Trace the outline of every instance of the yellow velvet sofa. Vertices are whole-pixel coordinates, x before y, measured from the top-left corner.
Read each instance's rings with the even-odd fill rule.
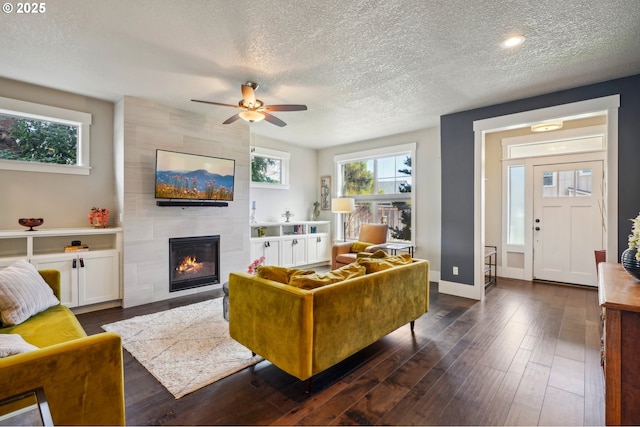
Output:
[[[429,310],[429,261],[415,259],[409,264],[396,266],[392,268],[309,290],[300,288],[240,272],[232,272],[229,277],[229,325],[231,337],[286,372],[302,380],[307,380],[378,340],[401,326],[413,321]]]
[[[37,388],[43,388],[53,422],[62,425],[125,425],[124,384],[121,338],[117,333],[107,332],[88,336],[71,310],[62,305],[56,305],[31,317],[22,323],[14,326],[0,328],[0,333],[21,335],[23,339],[40,349],[0,358],[0,401]],[[59,298],[60,274],[57,270],[41,270],[40,273]],[[15,405],[0,406],[0,416],[15,408]]]

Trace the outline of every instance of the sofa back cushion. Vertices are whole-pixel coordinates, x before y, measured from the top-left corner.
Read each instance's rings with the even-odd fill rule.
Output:
[[[377,256],[370,256],[372,257],[362,256],[357,258],[356,263],[364,267],[365,267],[367,274],[385,270],[392,268],[396,266],[409,264],[413,262],[413,260],[410,254],[399,254],[401,255],[379,257]]]
[[[296,275],[291,278],[289,285],[308,290],[335,283],[349,279],[359,277],[365,275],[367,269],[355,263],[351,263],[338,269],[321,274],[316,273],[305,275]]]
[[[34,266],[25,260],[19,260],[0,272],[0,317],[3,325],[16,325],[22,323],[30,317],[60,303],[54,295],[53,291],[38,272]]]
[[[304,270],[300,269],[283,267],[279,266],[259,266],[257,269],[257,275],[258,277],[274,281],[285,284],[288,284],[293,276],[302,275],[306,275],[315,273],[315,270]]]

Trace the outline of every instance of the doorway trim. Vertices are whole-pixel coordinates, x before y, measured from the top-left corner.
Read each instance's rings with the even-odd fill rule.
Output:
[[[618,109],[620,105],[620,94],[522,112],[473,121],[474,137],[474,285],[449,282],[446,285],[447,293],[473,299],[482,300],[485,294],[484,279],[485,212],[485,133],[511,129],[560,118],[582,118],[604,113],[607,117],[606,158],[605,162],[607,189],[606,199],[607,219],[607,238],[606,249],[608,254],[617,256],[618,238],[618,137]]]

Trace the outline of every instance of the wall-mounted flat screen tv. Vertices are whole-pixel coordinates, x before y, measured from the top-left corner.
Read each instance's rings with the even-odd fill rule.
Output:
[[[235,160],[208,156],[167,151],[158,149],[156,153],[155,184],[155,199],[214,200],[233,201],[234,191]]]

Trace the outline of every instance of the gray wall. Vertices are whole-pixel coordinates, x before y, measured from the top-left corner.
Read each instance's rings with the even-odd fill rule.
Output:
[[[474,248],[472,243],[474,234],[474,142],[473,121],[618,94],[620,95],[618,148],[619,152],[618,171],[619,177],[618,236],[619,254],[625,249],[630,228],[629,218],[635,217],[640,210],[640,168],[637,163],[640,156],[640,75],[627,77],[539,96],[442,116],[441,123],[442,189],[441,268],[441,280],[473,285]],[[459,266],[459,276],[452,276],[453,265]]]
[[[7,79],[0,78],[0,96],[10,98],[88,113],[92,114],[90,163],[92,168],[89,175],[71,175],[51,173],[0,170],[0,230],[20,230],[25,229],[17,223],[20,217],[42,217],[45,221],[41,228],[56,228],[89,227],[87,215],[92,206],[106,207],[111,210],[110,225],[116,225],[118,215],[115,208],[115,190],[113,148],[113,126],[114,104],[110,102]]]

